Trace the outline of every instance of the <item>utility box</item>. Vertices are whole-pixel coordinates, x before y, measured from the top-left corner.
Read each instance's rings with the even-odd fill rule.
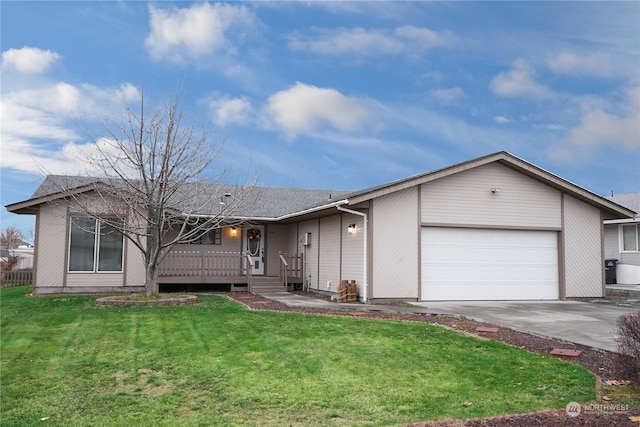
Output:
[[[311,232],[305,232],[301,237],[301,242],[303,246],[310,246],[311,244]]]
[[[606,259],[605,262],[605,268],[606,284],[617,284],[616,269],[618,260],[616,259]]]

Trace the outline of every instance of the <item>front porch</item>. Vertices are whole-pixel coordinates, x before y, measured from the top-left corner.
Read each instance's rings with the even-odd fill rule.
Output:
[[[221,251],[196,248],[186,250],[182,249],[170,251],[159,265],[157,283],[162,284],[229,284],[231,291],[243,291],[256,292],[288,289],[289,284],[303,283],[303,254],[279,254],[278,275],[254,275],[252,258],[238,251]]]

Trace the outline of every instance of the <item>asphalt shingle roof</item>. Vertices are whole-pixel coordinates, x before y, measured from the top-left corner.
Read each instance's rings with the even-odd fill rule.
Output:
[[[178,190],[172,197],[172,208],[177,210],[205,215],[218,213],[221,208],[221,201],[235,208],[230,216],[258,218],[275,218],[329,204],[342,199],[353,192],[337,190],[293,188],[264,186],[245,186],[215,183],[187,183]],[[32,200],[58,193],[63,189],[68,190],[100,182],[107,182],[118,186],[118,181],[113,179],[77,176],[48,175],[32,196]]]
[[[634,211],[637,212],[636,218],[640,218],[640,192],[633,193],[619,194],[606,197],[608,199],[616,203]]]

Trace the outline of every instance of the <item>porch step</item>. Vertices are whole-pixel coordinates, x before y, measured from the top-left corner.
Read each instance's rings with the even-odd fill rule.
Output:
[[[260,294],[258,293],[279,292],[286,292],[287,288],[283,284],[279,277],[259,276],[254,276],[253,278],[252,287],[253,293]]]

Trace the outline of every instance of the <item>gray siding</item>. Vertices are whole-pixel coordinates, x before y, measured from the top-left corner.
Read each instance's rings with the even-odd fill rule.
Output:
[[[125,274],[125,286],[144,286],[145,278],[146,277],[142,253],[140,251],[135,245],[125,239]]]
[[[422,222],[426,225],[442,225],[491,226],[499,228],[520,228],[561,229],[561,211],[560,192],[503,165],[492,163],[452,175],[422,186],[421,209]],[[491,188],[498,188],[500,192],[492,193]]]
[[[65,264],[67,248],[66,249],[67,222],[66,207],[61,205],[43,205],[40,209],[39,216],[38,243],[36,264],[37,274],[36,288],[57,287],[62,287],[63,285],[66,268]]]
[[[67,274],[67,281],[66,283],[68,287],[99,288],[100,287],[123,287],[124,273],[77,273],[75,272]]]
[[[620,250],[618,236],[618,224],[609,224],[604,226],[604,236],[605,258],[608,259],[621,259],[620,254]]]
[[[280,252],[287,253],[286,226],[275,224],[268,224],[265,231],[266,237],[266,243],[265,252],[266,256],[265,263],[265,274],[271,276],[278,276],[280,271],[280,261],[279,256]]]
[[[300,243],[298,230],[300,226],[296,223],[292,224],[285,225],[286,235],[286,252],[291,254],[294,253],[301,253],[303,250],[302,246]]]
[[[605,226],[605,257],[618,259],[620,263],[638,266],[640,266],[640,252],[633,252],[629,251],[625,252],[621,252],[622,240],[622,228],[624,224],[609,224]],[[612,257],[608,255],[612,253]]]
[[[222,229],[221,241],[221,245],[213,245],[215,250],[226,252],[237,252],[242,250],[242,241],[243,231],[242,227],[236,227],[235,235],[231,227],[227,227]]]
[[[371,298],[418,298],[419,268],[420,262],[418,255],[419,237],[418,186],[377,198],[373,202],[372,228],[374,232],[372,238],[373,242],[372,291]]]
[[[298,239],[300,239],[305,233],[310,232],[312,236],[311,239],[311,245],[307,246],[303,246],[299,242],[299,246],[304,254],[305,260],[305,270],[303,275],[309,282],[311,288],[318,289],[318,271],[319,266],[318,262],[319,250],[319,220],[311,220],[300,223],[298,229]]]
[[[564,269],[565,275],[565,296],[569,298],[574,297],[603,297],[603,265],[601,233],[602,222],[600,210],[565,194],[563,198],[564,204],[564,218],[563,241],[565,261]]]
[[[340,231],[342,238],[342,246],[343,250],[341,256],[341,280],[355,280],[357,284],[359,296],[363,297],[363,259],[364,249],[363,245],[364,239],[364,226],[363,217],[356,215],[346,213],[342,215],[342,226]],[[352,234],[348,234],[347,227],[350,224],[356,224],[356,231]]]
[[[321,218],[319,224],[320,233],[319,240],[319,266],[320,264],[318,287],[322,290],[336,292],[338,286],[340,281],[341,237],[340,229],[341,229],[341,215],[335,215],[330,217]]]
[[[628,264],[638,266],[640,266],[640,253],[637,253],[628,252],[624,253],[621,253],[620,260],[620,262],[624,264]]]

